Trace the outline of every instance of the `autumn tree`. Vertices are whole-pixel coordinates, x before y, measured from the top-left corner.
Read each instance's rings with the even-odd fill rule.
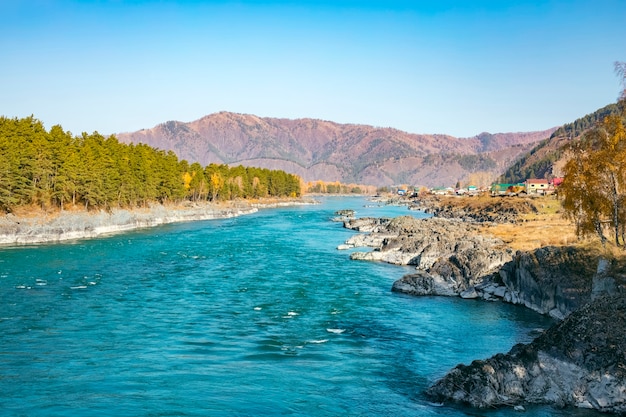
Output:
[[[622,94],[618,103],[622,113],[608,116],[593,129],[586,133],[583,138],[570,146],[571,157],[564,167],[564,180],[560,192],[564,197],[563,201],[564,215],[574,221],[579,237],[596,233],[604,244],[606,240],[605,231],[609,227],[617,246],[626,246],[625,234],[626,228],[626,130],[624,120],[626,116],[626,97]],[[623,64],[616,64],[616,72],[622,76],[622,82],[626,82],[626,75]]]
[[[154,202],[162,203],[186,198],[197,201],[243,198],[299,196],[301,178],[283,171],[239,166],[234,168],[224,165],[211,164],[205,168],[196,162],[190,165],[187,161],[179,161],[174,153],[156,149],[144,144],[122,144],[113,136],[105,137],[96,132],[74,137],[57,125],[48,132],[40,121],[32,116],[20,119],[12,119],[0,116],[0,211],[9,212],[20,206],[35,205],[43,209],[54,208],[63,209],[67,204],[81,205],[86,209],[102,209],[109,210],[116,207],[131,207],[146,206]]]

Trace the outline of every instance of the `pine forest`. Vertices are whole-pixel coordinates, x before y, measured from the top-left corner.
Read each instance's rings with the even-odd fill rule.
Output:
[[[43,209],[63,209],[67,206],[81,206],[88,210],[139,207],[154,203],[180,202],[184,200],[201,201],[220,201],[241,198],[284,197],[296,197],[300,195],[300,177],[282,171],[248,167],[211,164],[205,167],[179,159],[172,151],[167,152],[142,144],[122,144],[113,136],[106,137],[96,132],[75,137],[57,124],[47,131],[40,121],[31,116],[23,119],[0,117],[0,211],[9,212],[21,206],[37,206]]]

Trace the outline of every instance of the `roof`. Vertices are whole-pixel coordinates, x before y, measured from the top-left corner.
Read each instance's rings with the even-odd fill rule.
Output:
[[[549,181],[546,179],[527,179],[526,183],[529,184],[549,184]]]

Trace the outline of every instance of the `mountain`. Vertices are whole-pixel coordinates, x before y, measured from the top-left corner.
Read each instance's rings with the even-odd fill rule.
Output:
[[[519,156],[550,135],[555,129],[538,132],[493,134],[483,133],[471,138],[457,138],[446,135],[412,134],[395,129],[353,124],[340,124],[324,120],[265,118],[252,115],[222,112],[206,116],[193,122],[168,121],[150,129],[115,135],[123,143],[142,143],[165,150],[172,150],[182,159],[203,164],[220,163],[278,169],[299,175],[306,181],[323,180],[378,185],[406,184],[432,186],[452,185],[476,172],[486,172],[494,178],[502,173]]]
[[[606,106],[557,129],[546,139],[540,142],[526,153],[522,154],[518,160],[505,171],[501,178],[501,182],[510,183],[521,182],[528,178],[546,178],[551,175],[558,177],[562,176],[561,169],[567,160],[567,153],[563,148],[574,140],[579,138],[586,132],[607,116],[619,113],[619,107],[615,103]]]

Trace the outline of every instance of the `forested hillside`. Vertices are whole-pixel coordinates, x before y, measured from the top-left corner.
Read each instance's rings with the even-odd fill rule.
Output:
[[[610,115],[618,114],[619,110],[617,104],[610,104],[571,123],[566,124],[554,131],[548,139],[542,141],[525,154],[504,173],[500,180],[505,183],[512,183],[521,182],[529,178],[545,178],[550,175],[561,176],[562,172],[554,172],[554,166],[561,160],[564,155],[564,146],[582,135]]]
[[[300,196],[300,178],[282,171],[248,167],[211,164],[205,167],[179,159],[172,151],[166,152],[143,144],[131,145],[121,143],[113,136],[106,138],[96,132],[74,137],[57,124],[47,131],[41,122],[31,116],[23,119],[0,117],[0,211],[9,212],[20,206],[36,205],[42,208],[63,208],[68,205],[79,205],[88,209],[96,208],[107,209],[115,207],[135,207],[154,202],[180,201],[186,199],[195,200],[221,200],[241,198]]]

